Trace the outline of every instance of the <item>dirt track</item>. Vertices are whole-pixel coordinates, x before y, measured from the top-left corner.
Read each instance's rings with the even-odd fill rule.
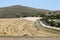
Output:
[[[21,37],[15,38],[9,38],[3,37],[1,38],[0,39],[1,40],[60,40],[60,38],[19,38]]]

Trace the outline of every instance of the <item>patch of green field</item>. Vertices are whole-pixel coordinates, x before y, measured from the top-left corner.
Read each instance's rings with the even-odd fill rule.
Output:
[[[44,27],[41,25],[39,19],[37,22],[38,28],[42,29],[48,32],[56,34],[60,34],[60,30],[53,29],[45,27]]]

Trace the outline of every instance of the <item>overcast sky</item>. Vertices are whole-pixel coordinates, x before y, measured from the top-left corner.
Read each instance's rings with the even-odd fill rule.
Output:
[[[0,7],[3,7],[15,5],[21,5],[30,7],[42,9],[55,10],[60,10],[60,0],[0,0]]]

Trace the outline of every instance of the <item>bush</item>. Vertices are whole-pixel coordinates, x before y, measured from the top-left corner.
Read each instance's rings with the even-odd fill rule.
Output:
[[[52,26],[55,26],[55,22],[53,21],[52,20],[49,24]]]
[[[17,14],[17,18],[20,18],[19,14],[18,16]]]
[[[40,14],[40,17],[46,17],[46,15],[44,14]]]
[[[57,14],[56,17],[58,19],[60,19],[60,14]]]
[[[60,15],[56,14],[58,15],[52,15],[43,17],[42,20],[42,21],[46,21],[44,22],[48,23],[48,25],[56,27],[60,27],[60,23],[58,22],[52,21],[55,19],[59,19],[60,17]]]
[[[60,27],[60,23],[58,23],[58,27]]]

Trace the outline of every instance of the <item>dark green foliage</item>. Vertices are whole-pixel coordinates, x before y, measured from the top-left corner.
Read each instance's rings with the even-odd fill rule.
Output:
[[[49,21],[47,20],[46,22],[53,27],[53,26],[58,27],[60,27],[60,23],[58,22],[52,21],[54,20]]]
[[[55,15],[51,15],[50,17],[51,19],[55,19],[57,17]]]
[[[60,19],[60,14],[55,14],[57,15],[47,15],[46,18],[51,19]]]
[[[58,19],[60,19],[60,14],[57,14],[56,17]]]
[[[20,18],[19,14],[18,16],[17,14],[17,18]]]
[[[55,22],[54,21],[50,21],[50,23],[48,23],[52,26],[55,26]]]
[[[58,23],[58,27],[60,27],[60,23]]]
[[[40,17],[46,17],[46,15],[44,14],[40,14]]]
[[[49,14],[51,14],[50,11]]]
[[[41,20],[47,22],[45,23],[49,23],[47,24],[53,27],[60,27],[60,23],[58,22],[53,21],[56,19],[51,18],[56,16],[53,15],[51,16],[47,16],[42,18]]]
[[[26,16],[21,16],[24,17],[28,17]]]
[[[47,15],[46,18],[51,19],[56,19],[56,15]]]

